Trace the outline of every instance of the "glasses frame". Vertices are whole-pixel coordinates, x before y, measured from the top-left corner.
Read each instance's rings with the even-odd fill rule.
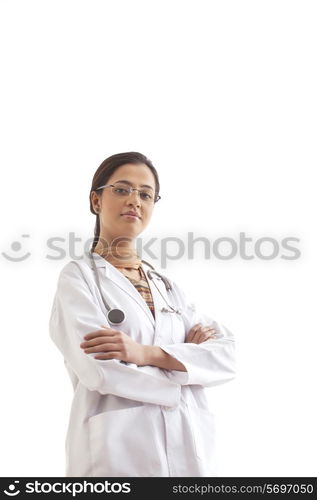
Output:
[[[129,192],[129,196],[131,195],[133,191],[137,191],[139,195],[140,200],[147,202],[141,198],[140,194],[142,190],[135,188],[130,187],[132,186],[125,186],[125,190],[126,188]],[[118,186],[114,184],[110,184],[108,185],[104,185],[99,187],[95,189],[95,191],[106,188],[111,187],[116,187]],[[156,197],[153,202],[153,204],[160,200],[161,198],[161,196],[160,195],[156,195]]]

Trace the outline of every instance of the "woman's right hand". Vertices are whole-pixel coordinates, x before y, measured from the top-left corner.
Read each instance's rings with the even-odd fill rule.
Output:
[[[192,327],[188,333],[186,338],[185,343],[194,343],[199,344],[209,339],[210,338],[215,338],[216,330],[213,328],[209,326],[203,326],[200,322]]]

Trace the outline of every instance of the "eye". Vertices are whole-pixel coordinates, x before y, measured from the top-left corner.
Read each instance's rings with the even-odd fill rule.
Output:
[[[152,199],[152,195],[150,193],[143,191],[140,194],[141,198],[145,200],[150,200]]]
[[[115,193],[121,195],[127,195],[129,192],[130,191],[125,188],[119,187],[115,187],[114,190]]]

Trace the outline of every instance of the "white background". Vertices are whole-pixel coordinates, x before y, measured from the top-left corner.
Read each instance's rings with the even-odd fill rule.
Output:
[[[212,241],[227,236],[238,242],[240,231],[252,238],[247,252],[254,255],[254,242],[263,237],[274,237],[280,246],[284,237],[299,237],[300,259],[282,260],[283,248],[274,260],[217,259],[214,255],[205,260],[201,242],[195,245],[194,259],[169,260],[164,272],[179,283],[195,300],[197,307],[224,324],[235,334],[237,343],[238,375],[235,381],[208,391],[209,400],[218,410],[219,473],[224,476],[316,476],[316,257],[315,188],[316,148],[316,3],[312,1],[228,1],[50,0],[0,0],[1,92],[1,251],[14,258],[31,253],[25,261],[15,262],[0,254],[2,300],[1,315],[1,476],[64,476],[64,442],[73,390],[60,354],[48,335],[48,320],[59,271],[71,259],[48,260],[46,242],[51,237],[67,238],[71,231],[83,240],[93,235],[94,217],[90,212],[88,199],[92,176],[103,159],[118,152],[138,151],[150,157],[160,174],[162,200],[155,207],[155,215],[143,236],[186,238],[188,231]],[[23,244],[19,252],[10,246],[14,241]]]

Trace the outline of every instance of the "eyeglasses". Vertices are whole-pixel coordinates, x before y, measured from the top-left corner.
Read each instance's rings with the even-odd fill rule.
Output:
[[[117,183],[119,184],[104,185],[99,187],[95,189],[95,191],[106,188],[110,187],[112,193],[117,197],[129,197],[133,191],[137,191],[139,194],[141,200],[150,203],[156,203],[162,197],[158,195],[154,196],[153,192],[147,189],[143,189],[141,190],[127,186],[128,185]]]

